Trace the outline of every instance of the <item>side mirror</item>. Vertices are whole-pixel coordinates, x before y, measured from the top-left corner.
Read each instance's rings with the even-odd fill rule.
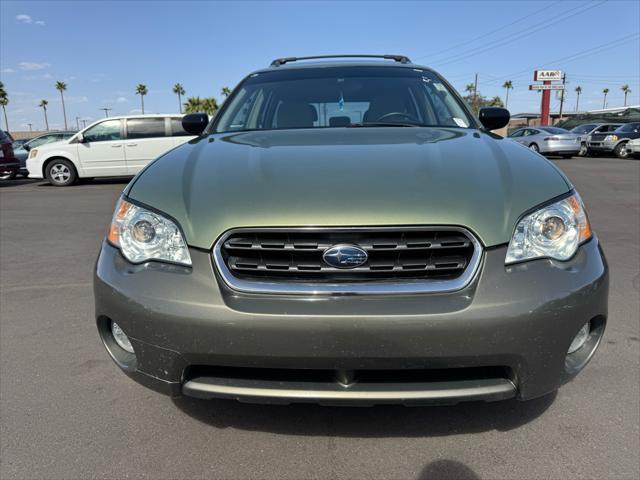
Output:
[[[209,119],[207,113],[192,113],[184,116],[182,120],[182,126],[185,131],[191,134],[196,135],[201,135],[204,130],[209,123]]]
[[[31,147],[27,144],[29,143],[24,143],[21,148],[25,150],[26,151],[30,151],[31,149]]]
[[[76,136],[76,139],[78,143],[84,143],[85,141],[85,139],[82,133],[78,133]]]
[[[510,119],[510,114],[507,109],[496,107],[484,107],[479,110],[479,119],[483,126],[488,130],[493,130],[501,128],[507,125]]]

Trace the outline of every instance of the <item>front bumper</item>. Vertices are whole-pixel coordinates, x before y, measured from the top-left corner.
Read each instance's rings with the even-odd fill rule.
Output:
[[[639,154],[640,152],[640,144],[635,144],[627,143],[625,147],[630,154]]]
[[[117,249],[104,242],[97,262],[94,283],[96,315],[99,332],[112,358],[129,376],[149,387],[166,394],[234,398],[251,401],[281,402],[306,401],[331,404],[420,403],[453,403],[463,400],[495,400],[516,396],[524,401],[553,391],[585,366],[599,343],[607,317],[608,268],[596,237],[580,247],[573,259],[564,263],[545,259],[504,267],[506,246],[485,250],[477,277],[462,291],[438,294],[390,295],[336,295],[317,297],[244,294],[229,290],[217,277],[209,252],[191,249],[193,269],[159,263],[129,264]],[[576,332],[592,318],[595,326],[587,353],[568,362],[566,352]],[[126,354],[114,344],[109,332],[109,320],[117,322],[131,339],[136,355]],[[345,381],[320,381],[326,371],[337,372]],[[427,372],[420,378],[403,376],[403,372]],[[381,372],[399,378],[381,380]]]
[[[25,168],[29,175],[27,176],[30,178],[35,178],[40,179],[44,178],[43,175],[43,162],[35,158],[31,158],[27,157],[25,164]]]

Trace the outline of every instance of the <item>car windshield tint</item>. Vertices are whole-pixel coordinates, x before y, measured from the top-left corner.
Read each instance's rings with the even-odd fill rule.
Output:
[[[568,131],[564,129],[560,128],[552,127],[545,127],[540,129],[544,131],[553,134],[559,134],[568,133]]]
[[[569,132],[580,134],[588,133],[595,128],[595,125],[580,125],[575,127]]]
[[[632,132],[640,127],[640,124],[636,123],[629,123],[631,124],[626,124],[619,127],[616,131],[625,133]]]
[[[323,68],[286,69],[255,74],[243,82],[226,103],[213,130],[219,132],[306,128],[342,128],[352,126],[376,125],[469,127],[475,125],[460,103],[447,87],[434,73],[420,69],[385,67],[333,67]]]

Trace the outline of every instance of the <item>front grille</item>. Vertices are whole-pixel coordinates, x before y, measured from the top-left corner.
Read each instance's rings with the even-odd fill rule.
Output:
[[[275,285],[288,284],[294,286],[312,284],[322,290],[322,285],[391,284],[423,282],[437,282],[441,288],[444,282],[451,282],[462,279],[465,274],[474,269],[479,253],[479,244],[469,232],[460,228],[405,227],[401,228],[301,229],[239,229],[226,234],[216,245],[216,262],[226,280],[233,285],[234,281]],[[324,252],[337,245],[355,246],[365,251],[368,257],[364,263],[353,268],[332,266],[323,259]]]

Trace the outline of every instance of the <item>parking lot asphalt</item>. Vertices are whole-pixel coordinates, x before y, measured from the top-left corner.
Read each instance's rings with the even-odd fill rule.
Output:
[[[115,202],[128,180],[104,180],[67,188],[53,188],[40,181],[20,180],[0,183],[0,478],[255,478],[292,479],[321,478],[344,479],[400,478],[404,479],[593,478],[636,479],[640,477],[640,378],[640,161],[603,158],[572,159],[554,161],[570,177],[586,202],[593,227],[602,241],[611,269],[610,315],[603,344],[586,370],[554,395],[528,402],[474,403],[443,407],[402,407],[334,408],[309,405],[265,406],[226,401],[173,400],[139,386],[121,373],[108,357],[98,337],[93,318],[92,269]]]

